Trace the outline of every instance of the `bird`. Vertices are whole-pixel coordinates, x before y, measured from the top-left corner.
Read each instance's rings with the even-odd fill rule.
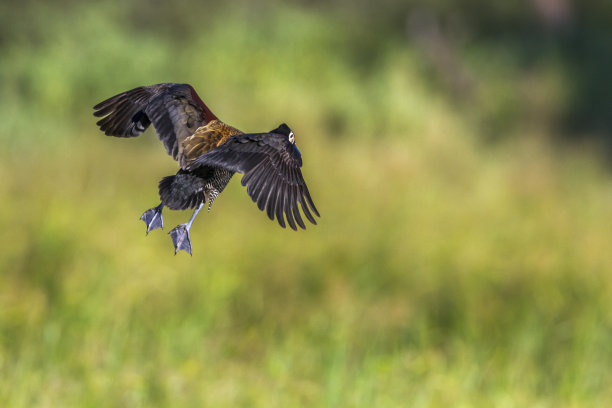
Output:
[[[313,224],[317,224],[314,215],[320,215],[312,199],[301,171],[302,155],[295,142],[295,135],[289,126],[283,123],[269,132],[255,133],[245,133],[221,121],[205,104],[191,85],[176,83],[161,83],[154,85],[137,87],[108,98],[93,107],[99,129],[108,136],[127,138],[139,136],[152,124],[169,155],[178,162],[179,168],[176,174],[163,177],[158,185],[160,204],[145,211],[140,218],[146,225],[146,234],[163,226],[162,211],[164,207],[174,210],[194,209],[190,220],[172,229],[169,233],[173,243],[175,256],[181,249],[192,255],[190,229],[196,217],[207,201],[209,212],[213,203],[236,172],[243,174],[241,181],[251,199],[272,220],[276,219],[279,225],[284,228],[288,225],[292,230],[307,229],[301,214]]]

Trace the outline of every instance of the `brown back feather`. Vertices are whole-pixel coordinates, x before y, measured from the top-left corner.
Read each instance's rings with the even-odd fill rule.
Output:
[[[226,142],[229,137],[244,133],[218,120],[212,120],[207,124],[197,129],[194,134],[188,137],[183,141],[181,149],[182,153],[179,157],[179,163],[182,168],[186,168],[193,161],[203,154]]]

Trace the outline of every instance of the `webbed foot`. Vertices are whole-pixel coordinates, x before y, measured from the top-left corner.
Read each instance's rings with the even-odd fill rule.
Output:
[[[181,249],[192,255],[192,251],[189,232],[190,224],[180,224],[169,232],[173,242],[175,250],[175,256]]]
[[[163,219],[162,215],[163,203],[158,206],[150,209],[144,212],[140,218],[140,219],[144,221],[147,226],[146,232],[147,234],[151,231],[159,228],[163,228]]]

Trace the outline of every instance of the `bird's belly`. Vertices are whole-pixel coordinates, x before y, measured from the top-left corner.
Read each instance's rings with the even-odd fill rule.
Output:
[[[222,192],[229,182],[234,173],[234,172],[228,170],[220,167],[215,167],[210,178],[207,178],[204,182],[204,193],[207,201],[209,201],[209,208],[217,197]]]

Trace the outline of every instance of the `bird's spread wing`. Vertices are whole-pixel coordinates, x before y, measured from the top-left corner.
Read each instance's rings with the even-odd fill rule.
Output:
[[[312,200],[300,169],[302,162],[301,156],[294,144],[290,142],[287,136],[275,133],[233,135],[223,144],[202,155],[191,163],[189,169],[204,165],[220,166],[232,171],[244,173],[241,183],[247,187],[247,191],[260,210],[265,210],[270,219],[276,218],[281,226],[285,227],[284,215],[291,229],[297,230],[296,224],[305,229],[305,225],[300,214],[298,203],[307,219],[315,225],[316,221],[311,212],[320,216]]]
[[[187,84],[164,83],[150,86],[139,87],[112,97],[96,105],[94,115],[101,118],[97,123],[100,128],[107,135],[121,137],[135,137],[142,133],[152,123],[156,130],[168,153],[177,161],[182,151],[183,141],[201,126],[212,120],[217,119],[201,100],[193,88]]]

